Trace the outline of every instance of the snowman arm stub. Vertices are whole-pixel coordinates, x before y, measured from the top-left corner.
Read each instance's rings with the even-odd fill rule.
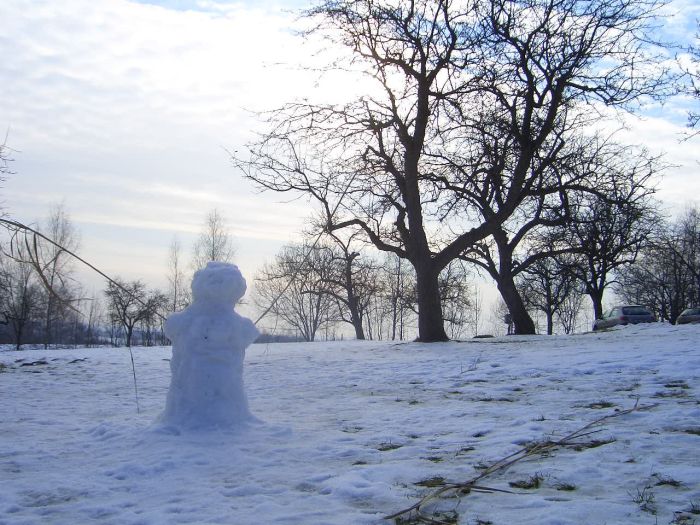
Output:
[[[247,318],[239,316],[239,327],[238,327],[241,332],[241,339],[244,343],[244,347],[246,347],[253,343],[260,336],[260,332],[251,320]]]
[[[164,333],[169,340],[174,341],[179,339],[181,334],[187,329],[188,321],[185,311],[171,314],[166,320],[164,327]]]

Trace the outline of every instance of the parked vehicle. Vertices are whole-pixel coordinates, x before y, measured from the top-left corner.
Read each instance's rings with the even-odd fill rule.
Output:
[[[656,317],[652,314],[648,308],[638,305],[621,305],[613,308],[601,318],[596,320],[593,325],[593,331],[620,325],[635,324],[642,323],[657,322]]]
[[[700,323],[700,308],[688,308],[681,313],[676,320],[676,324]]]

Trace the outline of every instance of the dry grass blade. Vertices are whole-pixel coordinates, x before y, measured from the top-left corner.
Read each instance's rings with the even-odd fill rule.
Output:
[[[419,523],[442,523],[422,512],[423,508],[429,503],[435,500],[448,495],[465,495],[473,491],[489,493],[502,492],[516,494],[511,491],[481,486],[478,482],[494,474],[504,471],[514,464],[532,456],[560,447],[575,444],[577,440],[600,431],[591,429],[609,420],[641,410],[646,410],[659,406],[656,404],[640,406],[638,399],[633,407],[600,417],[557,440],[539,442],[533,445],[526,446],[511,454],[491,464],[477,476],[465,482],[448,484],[428,494],[409,507],[384,517],[387,520],[396,520],[396,523],[401,523],[401,519],[410,516]]]

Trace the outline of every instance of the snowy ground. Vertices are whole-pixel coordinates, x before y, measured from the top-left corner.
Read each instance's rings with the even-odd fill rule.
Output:
[[[440,502],[439,511],[456,510],[461,524],[519,525],[687,524],[700,523],[700,326],[648,325],[573,336],[513,337],[433,345],[381,342],[349,342],[252,346],[247,352],[245,378],[251,409],[265,423],[240,432],[173,435],[155,431],[150,426],[164,405],[169,379],[169,348],[134,349],[142,412],[136,413],[129,356],[126,349],[0,351],[0,469],[0,524],[127,524],[215,523],[226,524],[385,524],[381,517],[408,506],[433,489],[420,482],[467,481],[482,468],[534,440],[555,439],[600,417],[639,404],[656,406],[611,419],[579,448],[565,448],[515,464],[505,472],[483,480],[481,484],[518,493],[471,494]],[[541,478],[539,489],[513,488],[509,483]]]

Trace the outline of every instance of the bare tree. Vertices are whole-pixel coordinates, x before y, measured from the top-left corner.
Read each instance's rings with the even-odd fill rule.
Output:
[[[474,288],[472,298],[472,313],[471,322],[473,329],[473,335],[475,336],[479,335],[479,331],[480,325],[482,319],[482,315],[484,304],[483,294],[480,288],[477,284],[474,284]]]
[[[305,341],[314,341],[319,328],[338,319],[337,301],[327,293],[328,281],[332,272],[332,255],[330,251],[307,244],[294,244],[283,247],[272,264],[264,265],[255,278],[255,302],[260,310],[271,313],[288,326],[296,330]]]
[[[142,346],[150,346],[166,344],[167,340],[164,334],[164,321],[169,310],[170,305],[169,298],[163,293],[157,290],[153,290],[148,292],[144,307],[145,315],[139,320],[139,324]]]
[[[41,300],[41,287],[37,284],[32,267],[9,257],[2,257],[0,272],[0,312],[3,318],[3,322],[11,328],[14,342],[16,349],[20,350],[32,326],[36,322]]]
[[[203,229],[196,241],[193,250],[193,258],[192,263],[195,270],[206,266],[206,263],[210,261],[231,262],[235,254],[235,249],[233,245],[233,241],[227,227],[225,219],[216,208],[208,213],[205,219]]]
[[[157,295],[149,292],[143,282],[136,280],[129,283],[117,278],[109,282],[105,294],[108,300],[108,312],[113,325],[122,327],[125,332],[126,347],[131,347],[135,327],[140,323],[156,315],[162,303]]]
[[[592,124],[581,107],[598,103],[628,107],[643,94],[655,94],[659,84],[644,48],[655,0],[503,0],[454,3],[443,0],[420,0],[408,3],[377,2],[373,0],[328,0],[308,13],[319,20],[319,29],[352,51],[354,66],[378,83],[378,91],[338,106],[304,103],[290,104],[266,116],[270,131],[250,147],[250,158],[234,158],[235,165],[260,186],[273,191],[307,193],[325,210],[328,232],[348,228],[360,231],[378,248],[408,261],[415,270],[420,341],[446,340],[438,281],[441,271],[460,254],[491,235],[529,200],[560,197],[558,185],[542,184],[543,173],[550,174],[570,131]],[[614,67],[602,67],[604,60],[614,61]],[[532,330],[524,321],[520,331]]]
[[[632,184],[619,186],[605,199],[594,197],[585,198],[578,205],[574,220],[570,222],[566,229],[566,238],[576,249],[578,256],[569,262],[568,271],[577,278],[592,301],[595,319],[600,318],[603,313],[603,296],[607,287],[612,283],[615,273],[624,273],[623,269],[634,263],[641,249],[650,239],[659,219],[654,209],[655,204],[650,198],[650,190],[642,184],[638,184],[632,178]]]
[[[556,314],[560,314],[565,304],[571,295],[576,293],[576,280],[566,267],[559,265],[555,259],[549,258],[539,260],[528,268],[525,272],[521,273],[518,285],[522,291],[522,295],[528,307],[541,311],[546,316],[547,334],[551,336],[554,332],[554,318]]]
[[[0,182],[3,182],[5,180],[5,176],[11,173],[8,163],[12,161],[11,154],[10,156],[11,151],[7,143],[7,133],[4,140],[0,145]]]
[[[698,31],[696,34],[696,45],[691,45],[688,50],[690,60],[690,64],[684,67],[685,75],[689,82],[687,92],[696,102],[696,106],[700,99],[700,44],[700,21],[698,21]],[[694,130],[693,136],[700,132],[700,130],[697,129],[700,123],[700,110],[695,108],[688,111],[688,127]]]
[[[65,317],[76,311],[74,305],[79,299],[73,276],[73,259],[69,253],[77,250],[80,243],[79,235],[68,214],[63,203],[53,206],[43,231],[54,243],[39,243],[36,252],[36,257],[31,259],[38,268],[38,272],[43,278],[45,286],[44,313],[44,347],[48,348],[54,339],[55,325],[60,324]]]
[[[583,295],[579,289],[573,289],[564,299],[561,303],[556,313],[559,321],[566,334],[571,334],[576,330],[583,300]]]
[[[100,342],[100,328],[102,325],[104,312],[100,299],[94,292],[91,297],[85,301],[87,307],[84,313],[85,325],[85,343],[88,348]]]
[[[700,304],[700,209],[691,208],[678,218],[676,222],[662,229],[648,245],[642,249],[641,255],[637,261],[623,272],[619,272],[617,294],[627,301],[648,306],[654,310],[659,317],[673,323],[683,309]]]
[[[177,237],[174,237],[171,242],[168,253],[168,272],[167,276],[168,286],[168,310],[171,312],[179,311],[188,305],[190,301],[189,293],[189,289],[186,285],[186,276],[181,255],[181,245]]]
[[[463,261],[455,260],[448,265],[440,274],[439,283],[443,309],[443,313],[446,329],[451,339],[458,339],[464,336],[466,328],[473,322],[472,318],[474,305],[472,295],[472,287],[469,277],[469,271]]]
[[[411,317],[417,309],[413,303],[415,299],[415,276],[410,267],[403,259],[390,253],[386,255],[383,271],[383,299],[389,303],[384,310],[388,311],[390,331],[388,337],[392,340],[402,340],[406,338],[407,327],[411,324]]]
[[[310,257],[309,262],[314,273],[320,277],[320,284],[325,286],[324,293],[335,299],[338,305],[337,310],[341,320],[351,325],[355,332],[356,339],[365,340],[364,321],[372,297],[378,294],[379,289],[378,276],[378,268],[374,261],[359,251],[359,247],[355,246],[356,233],[344,238],[336,233],[330,233],[325,236],[330,242],[316,249],[327,251],[326,257]],[[327,267],[314,268],[315,264],[320,264]]]

